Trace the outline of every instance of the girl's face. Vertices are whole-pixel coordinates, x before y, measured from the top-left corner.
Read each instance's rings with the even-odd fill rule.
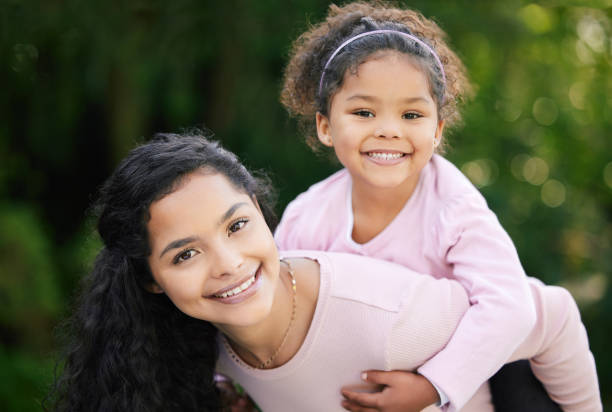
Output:
[[[414,187],[421,171],[430,159],[441,137],[444,123],[438,119],[437,105],[430,93],[427,77],[406,55],[396,52],[384,52],[361,64],[355,74],[347,71],[342,86],[331,100],[329,118],[317,113],[317,125],[318,137],[323,144],[333,147],[338,158],[350,173],[355,184],[365,185],[370,188],[391,188]]]
[[[186,176],[179,188],[151,205],[150,210],[150,219],[147,225],[152,252],[148,260],[155,282],[149,289],[153,292],[165,293],[182,312],[195,318],[210,321],[223,330],[227,326],[244,326],[256,324],[270,313],[280,269],[277,250],[271,233],[254,199],[234,187],[226,177],[220,174],[205,174],[200,171]]]

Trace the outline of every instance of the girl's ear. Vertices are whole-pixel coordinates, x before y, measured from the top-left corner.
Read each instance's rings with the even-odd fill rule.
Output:
[[[162,288],[155,282],[154,281],[150,283],[149,283],[144,286],[145,290],[151,293],[158,294],[163,294],[164,292]]]
[[[443,135],[443,131],[445,123],[445,121],[443,120],[439,120],[434,139],[434,148],[438,147],[441,141]]]
[[[318,111],[316,114],[316,121],[317,133],[319,141],[324,145],[328,147],[333,147],[333,142],[331,136],[330,126],[329,119]]]

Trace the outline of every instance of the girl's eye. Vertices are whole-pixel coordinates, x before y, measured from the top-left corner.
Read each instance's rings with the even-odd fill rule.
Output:
[[[198,252],[194,249],[188,249],[181,252],[177,255],[175,257],[173,260],[174,265],[175,264],[179,264],[194,257]]]
[[[374,117],[374,114],[371,112],[367,110],[359,110],[354,112],[353,113],[353,114],[360,117],[369,118]]]
[[[228,234],[230,235],[240,230],[247,224],[248,220],[248,219],[243,218],[236,221],[231,224],[230,225],[228,229]]]
[[[420,114],[412,112],[408,112],[410,113],[406,113],[401,116],[405,119],[416,119],[422,117]]]

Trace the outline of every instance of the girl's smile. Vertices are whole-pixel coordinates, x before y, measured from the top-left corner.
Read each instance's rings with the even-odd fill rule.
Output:
[[[401,189],[404,194],[412,192],[423,168],[430,159],[442,134],[444,122],[438,119],[437,104],[431,95],[427,77],[416,63],[405,55],[390,50],[372,56],[358,67],[356,72],[347,71],[342,86],[332,98],[328,117],[317,112],[317,132],[322,144],[333,147],[339,160],[351,175],[354,184],[367,191],[382,189]]]
[[[382,165],[394,165],[406,160],[408,154],[394,150],[373,150],[362,153],[364,155],[370,160],[377,164]]]

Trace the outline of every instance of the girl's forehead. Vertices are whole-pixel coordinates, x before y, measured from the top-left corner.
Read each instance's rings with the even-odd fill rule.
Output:
[[[360,64],[354,71],[346,71],[342,85],[338,91],[340,93],[349,93],[358,92],[361,90],[368,90],[368,93],[375,93],[382,92],[390,89],[399,94],[405,93],[414,94],[424,94],[432,98],[427,76],[419,65],[413,59],[400,53],[387,53],[373,56]]]
[[[380,65],[382,69],[388,68],[390,72],[396,65],[412,71],[418,71],[426,78],[426,74],[421,62],[418,58],[409,54],[394,50],[383,50],[374,52],[355,64],[353,67],[349,67],[345,73],[345,77],[353,75],[359,75],[359,71],[365,66]]]

